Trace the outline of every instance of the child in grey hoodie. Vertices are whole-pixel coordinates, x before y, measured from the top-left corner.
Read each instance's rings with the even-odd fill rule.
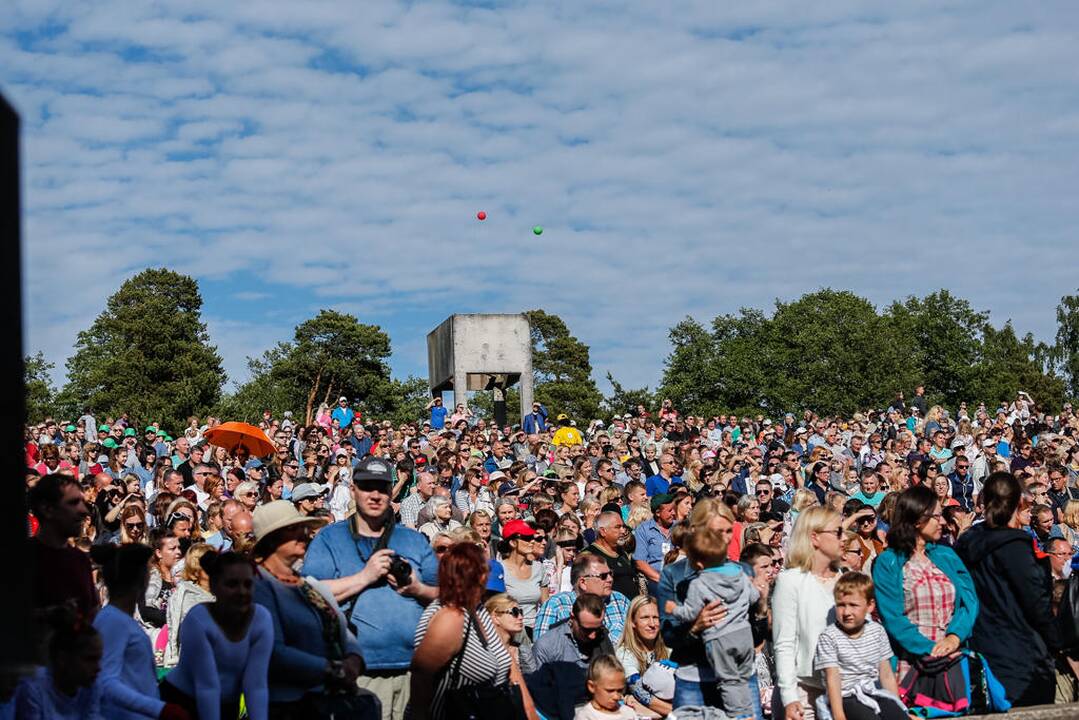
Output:
[[[705,629],[702,635],[707,656],[714,672],[724,709],[731,717],[740,718],[755,715],[755,703],[748,682],[755,672],[755,652],[749,618],[749,608],[760,599],[760,592],[752,583],[740,564],[727,560],[728,542],[726,535],[708,528],[702,528],[690,534],[686,540],[686,553],[690,563],[700,569],[700,574],[691,581],[685,602],[673,608],[672,615],[685,622],[695,621],[703,607],[714,600],[722,600],[728,612],[723,620]]]

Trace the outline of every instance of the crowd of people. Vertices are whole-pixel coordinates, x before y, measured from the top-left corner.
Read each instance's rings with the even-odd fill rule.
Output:
[[[668,401],[603,421],[552,417],[538,402],[518,425],[499,427],[437,397],[420,420],[398,425],[362,417],[343,396],[334,407],[321,406],[309,426],[267,411],[260,425],[274,452],[253,458],[246,445],[219,448],[206,440],[220,420],[191,418],[184,429],[120,418],[47,419],[26,429],[26,454],[33,603],[41,628],[40,666],[0,699],[0,717],[220,719],[409,718],[664,718],[899,719],[926,708],[959,714],[1076,700],[1075,623],[1071,569],[1079,551],[1079,418],[1069,405],[1052,415],[1024,393],[1002,406],[930,406],[922,387],[884,408],[847,416],[684,415]]]

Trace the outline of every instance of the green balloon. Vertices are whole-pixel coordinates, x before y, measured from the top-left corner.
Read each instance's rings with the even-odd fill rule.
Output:
[[[543,227],[539,225],[535,225],[532,230],[534,234],[538,236],[542,234],[543,232]]]

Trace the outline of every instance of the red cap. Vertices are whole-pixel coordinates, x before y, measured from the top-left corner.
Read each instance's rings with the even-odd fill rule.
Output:
[[[513,537],[517,536],[529,538],[534,536],[534,530],[523,520],[516,519],[508,522],[502,529],[502,538],[508,540]]]

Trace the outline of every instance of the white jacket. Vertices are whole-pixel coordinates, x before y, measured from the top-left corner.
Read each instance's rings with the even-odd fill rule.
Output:
[[[817,641],[822,631],[835,620],[833,587],[835,581],[823,582],[807,571],[787,568],[778,575],[773,596],[773,642],[776,672],[776,682],[784,706],[799,699],[797,687],[799,683],[823,687],[813,670],[813,662]]]

